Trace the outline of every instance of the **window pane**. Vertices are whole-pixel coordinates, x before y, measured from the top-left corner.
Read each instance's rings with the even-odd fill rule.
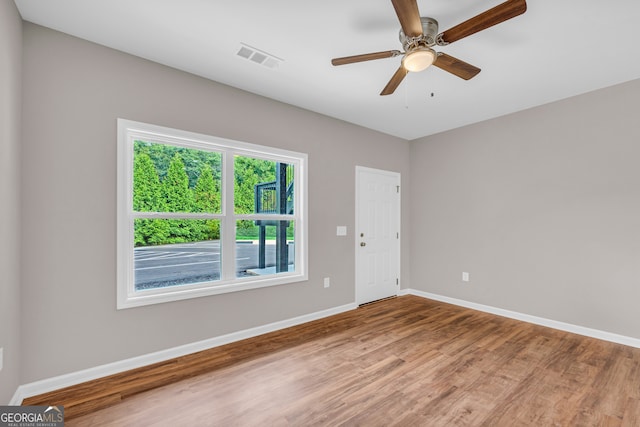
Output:
[[[294,221],[250,221],[243,220],[237,221],[236,230],[236,277],[268,275],[295,270],[295,244]]]
[[[141,141],[134,141],[134,158],[133,209],[138,212],[170,212],[193,213],[201,212],[212,213],[221,213],[221,207],[221,153]]]
[[[219,237],[220,221],[216,220],[135,219],[134,224],[135,241],[134,258],[135,291],[157,288],[213,281],[220,279],[220,259],[221,253]]]
[[[235,156],[234,161],[235,180],[234,187],[235,214],[250,214],[254,213],[267,214],[294,214],[294,165],[242,156]]]

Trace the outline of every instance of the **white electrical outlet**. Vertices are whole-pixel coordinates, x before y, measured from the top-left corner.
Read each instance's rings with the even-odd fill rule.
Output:
[[[0,348],[0,372],[3,368],[3,348]]]
[[[468,272],[462,272],[462,281],[465,282],[469,282],[470,278],[470,276]]]
[[[324,288],[329,288],[330,286],[330,279],[329,277],[325,277],[324,280]]]

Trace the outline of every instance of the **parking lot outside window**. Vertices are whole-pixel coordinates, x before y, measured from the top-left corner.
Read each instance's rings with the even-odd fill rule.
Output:
[[[307,280],[307,158],[305,154],[126,120],[118,119],[118,195],[117,212],[118,242],[117,303],[119,309],[191,298]]]

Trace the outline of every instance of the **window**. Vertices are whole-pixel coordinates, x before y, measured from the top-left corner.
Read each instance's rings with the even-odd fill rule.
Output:
[[[272,148],[119,119],[118,124],[118,250],[117,297],[118,309],[307,280],[307,197],[306,154]]]

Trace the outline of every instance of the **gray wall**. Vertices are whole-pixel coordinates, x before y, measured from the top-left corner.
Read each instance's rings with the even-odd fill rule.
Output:
[[[22,190],[23,240],[23,383],[67,373],[354,302],[354,208],[355,165],[400,171],[405,179],[409,174],[409,142],[263,98],[31,24],[24,23],[24,106]],[[116,311],[116,121],[119,117],[265,145],[305,152],[309,154],[309,282],[300,283]],[[408,279],[408,237],[404,233],[402,278]],[[336,225],[348,225],[348,237],[335,237]],[[403,222],[409,224],[407,197],[403,202]],[[331,288],[323,289],[322,277],[331,276]]]
[[[580,96],[415,141],[411,144],[411,276],[414,289],[633,337],[640,338],[640,141],[640,79]],[[461,282],[461,271],[470,272],[470,283]]]
[[[19,188],[21,88],[22,44],[22,21],[13,1],[0,1],[0,79],[0,347],[4,347],[4,367],[0,374],[0,404],[8,403],[19,385],[20,377],[20,264],[19,254],[20,248]]]

